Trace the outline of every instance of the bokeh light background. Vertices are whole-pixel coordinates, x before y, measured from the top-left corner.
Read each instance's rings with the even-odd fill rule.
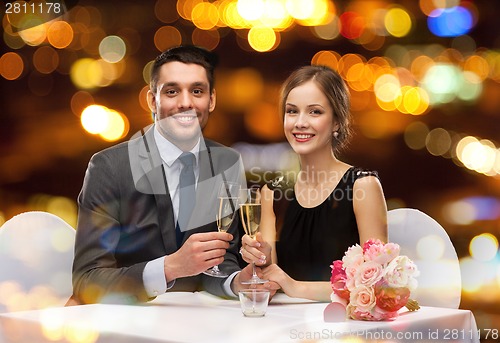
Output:
[[[496,1],[424,0],[391,1],[387,0],[214,0],[101,1],[81,0],[68,3],[68,11],[54,19],[28,10],[45,5],[45,1],[13,2],[20,13],[3,15],[0,60],[0,81],[2,85],[0,108],[0,224],[19,213],[31,210],[43,210],[56,214],[74,226],[77,213],[75,200],[80,189],[88,160],[93,153],[128,138],[152,121],[145,101],[151,62],[160,51],[181,43],[193,43],[215,51],[220,56],[220,66],[216,76],[217,106],[205,131],[206,136],[236,148],[242,153],[251,181],[257,182],[277,171],[294,169],[297,164],[285,141],[277,111],[279,85],[293,69],[309,63],[324,64],[338,70],[347,83],[351,92],[355,134],[353,141],[342,157],[347,162],[379,171],[389,208],[412,207],[426,212],[443,225],[454,243],[461,261],[463,282],[462,308],[473,309],[479,328],[500,328],[500,262],[498,238],[500,234],[500,42],[497,29],[500,4]]]

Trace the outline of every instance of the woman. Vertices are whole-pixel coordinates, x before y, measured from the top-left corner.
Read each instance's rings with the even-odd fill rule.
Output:
[[[338,73],[324,66],[305,66],[293,72],[283,84],[280,99],[280,109],[283,116],[285,136],[300,160],[300,169],[295,182],[281,177],[262,187],[262,209],[261,232],[255,241],[245,235],[242,239],[241,257],[247,262],[254,262],[262,268],[263,278],[278,283],[288,296],[329,302],[332,290],[330,285],[331,265],[334,260],[342,258],[348,247],[372,238],[387,241],[387,211],[382,188],[376,173],[351,166],[336,157],[350,136],[349,94],[345,84]]]

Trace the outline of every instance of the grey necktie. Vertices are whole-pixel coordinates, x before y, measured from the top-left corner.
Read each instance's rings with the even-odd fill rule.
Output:
[[[196,198],[195,189],[195,177],[193,167],[195,160],[194,154],[190,152],[185,152],[180,155],[179,159],[183,166],[179,179],[179,203],[178,224],[176,227],[176,232],[177,246],[180,247],[186,228],[195,205]]]

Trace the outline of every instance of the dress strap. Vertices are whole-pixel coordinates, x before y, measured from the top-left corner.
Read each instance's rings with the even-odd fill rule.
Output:
[[[379,179],[381,179],[380,178],[377,171],[363,169],[358,167],[357,167],[353,169],[353,177],[354,181],[361,178],[369,176],[374,176]]]

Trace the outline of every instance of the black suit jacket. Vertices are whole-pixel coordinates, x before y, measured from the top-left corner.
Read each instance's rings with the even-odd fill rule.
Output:
[[[81,303],[106,302],[128,302],[147,301],[148,297],[143,284],[143,271],[147,262],[176,251],[175,224],[173,210],[161,158],[153,136],[154,127],[152,125],[145,134],[97,153],[90,160],[78,201],[79,209],[73,268],[73,297]],[[197,188],[197,201],[190,224],[194,229],[185,232],[184,241],[194,232],[216,231],[215,216],[218,185],[222,179],[243,182],[240,156],[236,151],[205,139],[206,149],[200,149],[199,162],[200,170]],[[171,291],[193,291],[203,289],[220,296],[226,296],[222,286],[225,279],[215,278],[201,274],[196,276],[177,279]],[[230,273],[238,270],[238,253],[239,237],[236,222],[231,231],[234,237],[226,254],[222,269]]]

